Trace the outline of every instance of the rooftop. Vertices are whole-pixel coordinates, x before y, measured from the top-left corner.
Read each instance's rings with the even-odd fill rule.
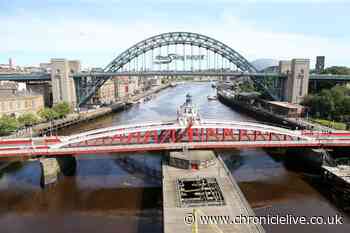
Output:
[[[282,107],[292,109],[298,109],[303,108],[303,106],[298,104],[288,103],[290,102],[274,101],[268,101],[268,103]]]
[[[237,94],[240,96],[249,97],[259,97],[261,94],[258,92],[241,92]]]
[[[17,91],[18,85],[18,84],[13,82],[2,82],[4,83],[0,83],[0,89],[3,90],[9,90],[16,89]]]

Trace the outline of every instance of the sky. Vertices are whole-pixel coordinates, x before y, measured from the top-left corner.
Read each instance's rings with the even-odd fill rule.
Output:
[[[312,66],[317,55],[326,55],[326,66],[339,65],[350,66],[350,1],[340,0],[262,0],[145,0],[7,0],[0,0],[0,63],[7,63],[10,56],[14,61],[16,65],[36,65],[42,62],[47,62],[52,58],[80,59],[84,67],[104,67],[120,53],[143,39],[162,33],[174,31],[186,31],[200,33],[214,38],[230,46],[250,61],[260,58],[270,58],[278,60],[296,58],[310,58]]]

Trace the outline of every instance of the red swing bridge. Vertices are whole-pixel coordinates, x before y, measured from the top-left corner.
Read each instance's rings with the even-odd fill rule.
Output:
[[[252,122],[211,120],[200,118],[198,111],[192,104],[191,96],[187,95],[186,103],[179,107],[177,120],[164,122],[153,122],[134,124],[122,125],[93,130],[69,136],[44,137],[13,139],[0,139],[0,157],[22,157],[45,156],[75,155],[154,151],[166,151],[186,149],[231,149],[254,148],[317,148],[350,147],[350,132],[327,132],[304,130],[292,130],[260,123]]]
[[[86,132],[69,136],[41,137],[36,138],[4,139],[0,140],[0,157],[52,156],[65,155],[75,155],[108,153],[154,151],[177,150],[185,148],[190,149],[223,149],[260,148],[309,147],[313,148],[350,147],[350,133],[343,133],[332,132],[328,133],[313,131],[290,130],[258,123],[234,121],[231,122],[206,120],[202,120],[200,124],[194,125],[184,126],[175,121],[171,122],[148,123],[116,126]]]

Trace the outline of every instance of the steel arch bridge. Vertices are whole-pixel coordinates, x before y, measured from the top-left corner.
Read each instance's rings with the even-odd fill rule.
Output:
[[[234,50],[225,44],[217,40],[207,36],[196,33],[186,32],[170,32],[151,37],[136,44],[131,47],[122,53],[113,60],[103,71],[110,72],[114,72],[119,71],[122,67],[128,63],[133,59],[151,50],[161,47],[171,45],[178,45],[176,44],[194,46],[210,50],[226,59],[230,62],[236,65],[240,70],[244,71],[253,72],[257,72],[257,69],[247,61],[244,57]]]
[[[327,133],[314,131],[291,130],[274,126],[253,122],[241,122],[205,120],[203,119],[200,124],[187,126],[181,124],[177,121],[144,123],[116,126],[84,132],[76,135],[56,137],[29,138],[19,139],[4,139],[0,140],[0,157],[21,157],[44,156],[76,155],[110,153],[156,151],[190,149],[208,149],[273,148],[287,147],[292,148],[308,147],[315,148],[323,147],[327,148],[336,147],[350,147],[350,133],[338,132]]]
[[[186,32],[170,32],[154,36],[144,40],[132,46],[123,52],[105,67],[103,71],[105,75],[90,73],[83,75],[75,76],[75,83],[78,102],[78,106],[85,104],[102,85],[108,80],[114,76],[129,74],[138,74],[141,76],[151,70],[155,71],[154,52],[158,52],[158,59],[164,59],[156,63],[160,72],[165,67],[168,72],[164,72],[165,75],[176,75],[178,70],[179,62],[175,60],[174,65],[170,64],[173,60],[181,58],[183,65],[182,69],[186,70],[189,65],[185,65],[185,61],[191,63],[189,73],[200,73],[204,70],[203,75],[207,74],[219,76],[225,72],[232,74],[234,70],[248,73],[257,74],[258,70],[251,64],[243,56],[233,49],[225,44],[217,40],[207,36],[196,33]],[[250,78],[256,83],[257,87],[264,91],[273,98],[276,99],[276,96],[260,77],[253,75]],[[203,49],[207,56],[206,64],[202,64],[201,59],[194,61],[193,52],[193,47],[197,48],[199,56],[202,56]],[[177,56],[178,49],[178,45],[182,46],[183,56]],[[166,56],[161,56],[163,47],[167,47]],[[186,59],[185,53],[190,54],[190,59]],[[148,61],[149,53],[151,53],[151,61]],[[197,68],[193,67],[197,64]]]

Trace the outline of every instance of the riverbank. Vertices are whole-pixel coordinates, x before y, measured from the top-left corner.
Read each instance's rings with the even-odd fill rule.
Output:
[[[9,138],[32,137],[46,135],[50,134],[60,129],[81,123],[85,122],[116,112],[121,111],[133,104],[135,104],[141,99],[151,95],[159,92],[171,86],[168,84],[164,85],[158,86],[137,95],[133,96],[129,99],[117,102],[105,107],[101,107],[96,109],[92,109],[84,111],[77,113],[71,113],[66,117],[62,119],[58,119],[51,122],[46,122],[35,125],[32,127],[23,129],[3,138]]]
[[[261,108],[242,102],[235,100],[233,96],[226,92],[218,91],[218,97],[219,101],[228,106],[239,111],[243,112],[252,117],[258,120],[267,122],[268,123],[277,124],[283,127],[287,127],[293,129],[309,129],[323,131],[332,131],[345,132],[346,130],[342,127],[337,128],[333,128],[323,125],[318,122],[311,119],[307,120],[306,118],[297,117],[299,118],[286,117],[273,112],[266,109]]]
[[[221,91],[218,91],[217,95],[220,102],[234,109],[245,113],[254,118],[268,123],[277,124],[283,127],[287,127],[293,129],[297,128],[300,129],[305,129],[311,126],[305,124],[304,122],[297,119],[290,118],[286,118],[260,108],[255,107],[235,100],[234,97]]]
[[[144,92],[145,93],[141,93],[130,98],[130,103],[134,103],[146,97],[159,92],[162,90],[163,90],[171,86],[170,82],[169,84],[165,84],[160,86],[157,86],[149,90]]]

